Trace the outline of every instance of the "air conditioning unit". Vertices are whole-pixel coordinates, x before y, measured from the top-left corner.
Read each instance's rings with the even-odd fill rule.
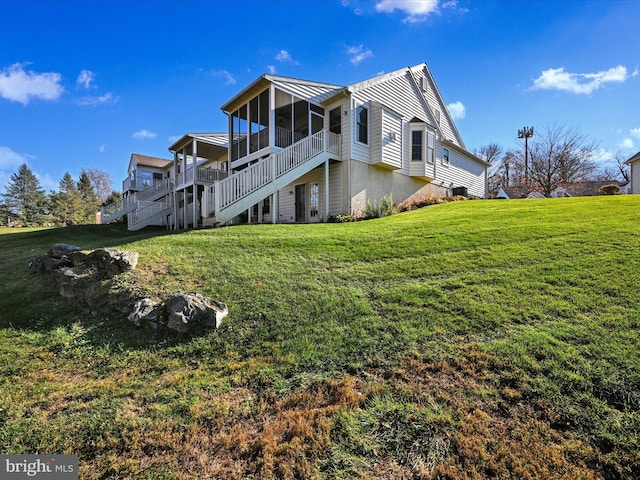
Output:
[[[454,187],[452,190],[453,197],[454,196],[462,196],[466,197],[467,195],[467,188],[465,187]]]

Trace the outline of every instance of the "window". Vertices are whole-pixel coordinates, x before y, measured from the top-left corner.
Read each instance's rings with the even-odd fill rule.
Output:
[[[319,184],[315,183],[311,185],[310,192],[310,217],[313,218],[317,217],[319,212]]]
[[[433,163],[434,159],[434,155],[435,137],[434,133],[428,130],[427,135],[428,140],[427,143],[427,162],[431,164]]]
[[[364,144],[368,144],[368,111],[366,107],[361,106],[356,109],[356,121],[357,123],[356,140]]]
[[[447,148],[443,148],[443,156],[442,163],[446,165],[449,165],[449,151]]]
[[[415,130],[410,133],[412,133],[411,158],[412,161],[421,161],[423,158],[423,131],[417,131]]]
[[[337,134],[341,134],[341,107],[336,107],[338,108],[332,109],[329,113],[329,128],[330,132]]]

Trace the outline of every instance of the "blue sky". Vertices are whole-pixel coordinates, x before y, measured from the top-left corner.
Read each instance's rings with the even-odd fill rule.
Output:
[[[83,167],[108,171],[120,191],[131,152],[171,159],[168,147],[186,132],[226,131],[226,118],[219,107],[265,72],[346,86],[392,70],[427,62],[469,151],[495,141],[506,148],[518,147],[517,131],[524,126],[544,127],[558,124],[578,128],[599,144],[597,160],[606,166],[617,153],[629,157],[640,149],[640,41],[637,36],[640,2],[633,0],[474,0],[400,0],[124,1],[60,1],[0,0],[0,185],[0,192],[11,174],[25,161],[38,176],[45,190],[54,190],[67,170],[76,178]]]

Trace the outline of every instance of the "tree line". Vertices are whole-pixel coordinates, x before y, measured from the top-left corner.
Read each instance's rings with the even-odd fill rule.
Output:
[[[16,172],[12,174],[5,188],[5,192],[0,195],[0,226],[65,226],[83,224],[91,224],[96,222],[96,214],[101,206],[115,200],[120,194],[111,190],[112,182],[109,174],[97,169],[82,169],[78,181],[74,180],[70,173],[66,172],[59,182],[58,190],[45,193],[38,178],[25,163],[21,165]]]
[[[489,193],[495,195],[500,186],[511,187],[524,187],[536,190],[548,197],[560,186],[584,181],[621,182],[629,181],[629,171],[624,163],[625,159],[621,154],[616,155],[614,167],[602,168],[593,160],[599,145],[577,128],[560,125],[546,127],[537,132],[528,140],[528,149],[525,153],[525,142],[520,148],[505,150],[494,142],[480,148],[475,154],[490,164],[488,175]]]

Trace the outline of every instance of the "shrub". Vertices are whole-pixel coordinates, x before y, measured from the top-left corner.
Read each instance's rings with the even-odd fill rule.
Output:
[[[369,219],[378,218],[391,215],[397,212],[393,204],[392,198],[391,194],[387,194],[381,199],[379,203],[372,203],[368,201],[365,209],[364,218]]]
[[[467,198],[463,196],[444,197],[424,196],[419,197],[412,197],[399,204],[397,207],[398,211],[401,212],[413,210],[427,206],[441,204],[450,202],[454,201],[458,201],[467,200]]]
[[[354,216],[348,213],[342,213],[344,214],[339,214],[334,216],[330,216],[327,221],[330,223],[344,223],[353,222],[356,220]]]
[[[604,185],[599,188],[599,191],[601,195],[616,195],[620,193],[620,186],[616,184],[610,184],[608,185]]]

